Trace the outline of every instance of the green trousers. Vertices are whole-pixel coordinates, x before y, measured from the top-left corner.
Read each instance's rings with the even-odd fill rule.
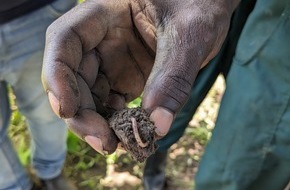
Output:
[[[248,6],[249,1],[243,1],[233,17],[231,28],[226,41],[219,55],[205,68],[201,71],[192,90],[192,95],[187,103],[175,120],[171,130],[166,138],[159,141],[160,151],[164,151],[179,139],[199,104],[203,99],[218,75],[224,72],[226,77],[226,90],[222,100],[216,124],[210,141],[207,146],[199,167],[195,180],[196,184],[195,190],[282,190],[290,180],[290,4],[290,0],[258,0],[248,18],[244,11],[251,10]],[[243,25],[243,18],[247,19]],[[237,43],[236,49],[232,51]]]

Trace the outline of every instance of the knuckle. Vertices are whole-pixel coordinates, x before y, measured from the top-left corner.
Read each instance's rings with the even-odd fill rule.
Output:
[[[164,80],[164,85],[161,85],[160,90],[163,94],[171,100],[175,106],[174,110],[176,110],[183,105],[189,95],[190,90],[192,85],[191,84],[186,78],[180,77],[185,75],[174,75],[172,76],[167,76]]]

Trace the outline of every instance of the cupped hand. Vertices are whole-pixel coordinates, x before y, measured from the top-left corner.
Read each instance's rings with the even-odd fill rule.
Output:
[[[166,134],[173,120],[174,116],[186,101],[195,77],[202,65],[207,63],[218,51],[226,34],[234,4],[225,0],[215,1],[193,0],[189,1],[127,0],[87,0],[58,19],[48,28],[42,77],[43,83],[54,111],[58,116],[66,120],[71,130],[87,142],[98,151],[111,153],[116,149],[118,140],[107,124],[106,117],[112,110],[118,110],[123,108],[125,104],[138,96],[144,91],[143,101],[142,105],[151,116],[157,127],[156,133],[161,137]]]
[[[112,110],[118,110],[124,108],[126,102],[128,102],[139,96],[142,92],[154,62],[156,42],[155,27],[149,18],[144,16],[138,3],[125,0],[115,0],[111,1],[101,0],[96,1],[86,1],[65,14],[57,20],[48,28],[42,76],[42,80],[50,101],[53,110],[59,117],[64,118],[73,132],[86,141],[94,148],[100,152],[106,151],[111,154],[116,148],[118,141],[112,130],[108,126],[106,118]],[[140,30],[136,28],[138,26]]]

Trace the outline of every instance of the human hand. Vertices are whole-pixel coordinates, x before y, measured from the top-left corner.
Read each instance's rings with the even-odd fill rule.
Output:
[[[156,32],[157,40],[156,59],[151,73],[145,87],[142,103],[147,112],[151,114],[150,119],[155,122],[157,136],[162,137],[166,135],[173,121],[175,116],[184,104],[189,96],[195,78],[200,68],[207,64],[218,52],[224,40],[228,30],[232,13],[238,4],[239,0],[230,1],[224,0],[213,1],[203,0],[178,1],[170,0],[166,1],[150,0],[155,10],[157,33]]]
[[[74,8],[55,22],[48,28],[42,77],[44,86],[48,94],[50,102],[54,111],[59,117],[64,118],[73,132],[86,141],[95,149],[101,153],[105,151],[112,153],[116,148],[118,141],[115,135],[108,126],[105,116],[112,110],[118,110],[123,108],[126,102],[130,101],[137,97],[141,94],[154,62],[156,42],[155,37],[155,28],[151,22],[147,17],[144,18],[139,4],[135,2],[131,2],[127,0],[103,1],[87,1]]]
[[[141,94],[146,83],[143,99],[143,106],[150,115],[157,128],[157,133],[160,137],[166,134],[176,113],[186,100],[195,77],[201,66],[211,59],[218,50],[227,31],[231,12],[229,7],[232,3],[226,6],[219,2],[207,2],[202,0],[182,1],[163,1],[145,0],[141,1],[127,0],[104,1],[86,1],[67,13],[51,25],[47,32],[47,40],[42,77],[44,86],[48,94],[51,105],[56,114],[66,120],[72,130],[99,152],[106,151],[111,154],[116,148],[118,142],[116,137],[109,127],[105,119],[99,113],[106,114],[110,107],[115,110],[124,108],[126,102],[130,101]],[[151,74],[150,73],[155,58],[155,64]]]

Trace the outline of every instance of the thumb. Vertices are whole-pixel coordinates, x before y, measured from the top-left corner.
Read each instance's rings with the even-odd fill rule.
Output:
[[[193,43],[190,43],[187,33],[182,30],[175,29],[178,27],[167,27],[167,30],[163,30],[163,32],[157,33],[157,44],[155,64],[154,65],[145,87],[142,103],[143,108],[151,114],[150,119],[155,123],[157,135],[162,137],[167,133],[173,121],[175,115],[185,103],[188,98],[195,78],[200,68],[203,59],[197,53]]]

